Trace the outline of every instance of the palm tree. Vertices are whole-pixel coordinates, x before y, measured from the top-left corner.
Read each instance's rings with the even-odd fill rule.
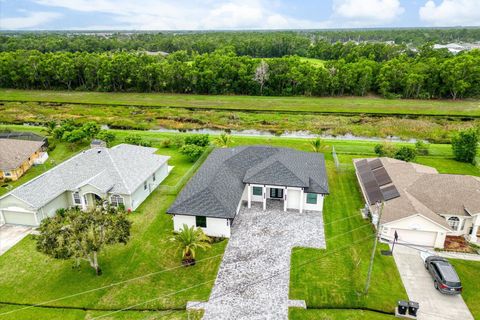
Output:
[[[227,148],[231,142],[232,144],[233,142],[233,140],[231,138],[231,136],[225,133],[223,133],[215,139],[215,144],[220,147],[223,148]]]
[[[182,251],[182,262],[185,266],[194,265],[195,263],[196,250],[199,249],[205,250],[210,248],[210,238],[204,234],[201,228],[195,228],[194,226],[188,227],[185,223],[181,230],[177,233],[176,233],[172,239],[172,241],[176,242]]]
[[[321,139],[319,138],[314,139],[316,140],[312,140],[309,142],[311,149],[312,147],[313,152],[320,152],[321,148]]]

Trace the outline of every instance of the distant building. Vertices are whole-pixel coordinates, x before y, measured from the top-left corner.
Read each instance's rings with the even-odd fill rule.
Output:
[[[10,180],[14,181],[21,177],[32,165],[42,163],[48,158],[48,154],[44,150],[45,141],[34,141],[14,139],[10,139],[0,138],[0,180]]]
[[[95,139],[91,141],[90,147],[93,148],[103,148],[107,147],[107,145],[105,141],[99,139]]]

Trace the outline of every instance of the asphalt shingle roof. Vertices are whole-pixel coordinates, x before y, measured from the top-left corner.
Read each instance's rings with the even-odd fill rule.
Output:
[[[285,148],[277,148],[265,146],[250,146],[233,148],[215,149],[181,192],[174,203],[167,212],[171,214],[179,214],[225,218],[234,218],[246,183],[262,184],[297,187],[304,187],[306,192],[328,194],[328,185],[323,154],[303,152]]]
[[[0,170],[12,170],[17,168],[44,145],[44,141],[34,141],[15,139],[0,139]]]
[[[167,161],[170,157],[153,154],[157,149],[124,144],[109,148],[97,148],[86,150],[69,159],[36,178],[20,186],[4,196],[12,195],[26,202],[35,208],[40,208],[67,190],[75,190],[84,185],[89,184],[104,192],[124,194],[131,194],[136,189],[163,164]]]

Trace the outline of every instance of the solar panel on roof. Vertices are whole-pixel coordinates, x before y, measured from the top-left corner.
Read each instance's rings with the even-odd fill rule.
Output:
[[[386,201],[400,197],[400,195],[397,189],[394,185],[392,185],[380,189],[383,196],[383,199]]]
[[[383,167],[383,165],[380,159],[377,158],[377,159],[372,160],[368,163],[370,167],[372,170],[376,169],[380,167]]]
[[[391,183],[392,181],[385,168],[384,167],[380,167],[373,171],[374,176],[377,181],[379,186],[382,186]]]

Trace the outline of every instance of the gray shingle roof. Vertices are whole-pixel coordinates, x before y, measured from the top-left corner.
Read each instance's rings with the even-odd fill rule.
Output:
[[[0,170],[12,170],[17,168],[44,145],[44,141],[35,141],[12,139],[0,139]]]
[[[174,203],[167,212],[171,214],[179,214],[225,218],[234,218],[238,204],[242,196],[246,183],[264,184],[297,187],[304,187],[306,192],[328,194],[328,185],[323,154],[303,152],[285,148],[277,148],[265,146],[250,146],[233,148],[217,149],[213,151],[202,166],[192,178],[179,195]]]
[[[40,208],[62,193],[68,190],[75,190],[84,185],[89,184],[104,192],[124,194],[131,194],[137,188],[162,165],[167,161],[169,157],[153,154],[157,149],[121,144],[110,149],[106,148],[97,148],[84,151],[62,163],[36,178],[13,190],[4,197],[11,194],[36,208]]]

